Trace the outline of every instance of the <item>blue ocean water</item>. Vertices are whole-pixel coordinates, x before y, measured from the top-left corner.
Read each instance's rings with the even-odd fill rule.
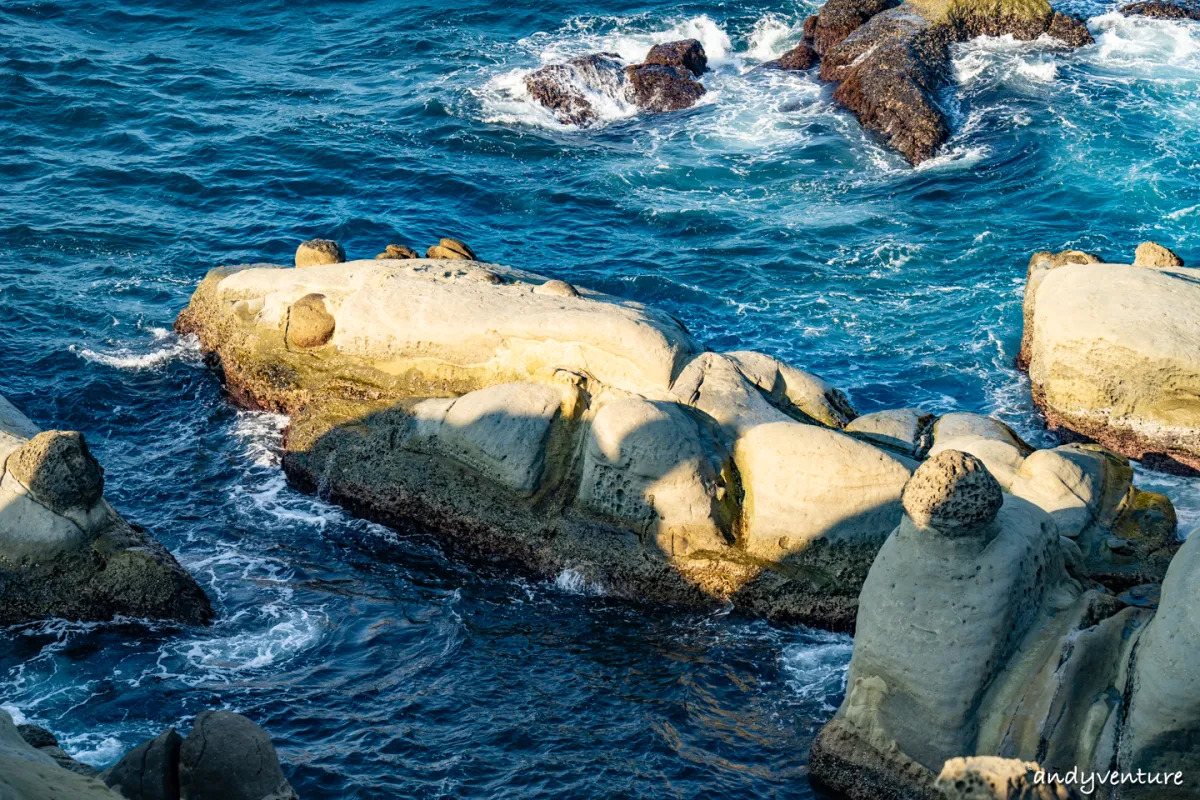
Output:
[[[240,710],[269,728],[302,797],[807,797],[806,748],[841,699],[850,638],[749,620],[732,611],[686,615],[609,599],[568,572],[551,584],[449,561],[428,538],[369,525],[287,487],[277,466],[282,418],[231,409],[192,343],[168,331],[197,281],[216,264],[289,260],[298,241],[317,235],[339,239],[353,257],[371,257],[392,241],[424,248],[442,234],[466,239],[481,256],[667,308],[715,349],[758,348],[830,378],[865,411],[907,405],[997,413],[1037,443],[1049,443],[1015,369],[1025,264],[1032,250],[1076,247],[1127,260],[1138,242],[1154,238],[1200,264],[1200,24],[1122,19],[1105,4],[1076,1],[1098,44],[1072,53],[1044,41],[977,40],[955,49],[955,83],[943,96],[956,130],[941,156],[915,170],[863,133],[813,77],[752,69],[795,43],[814,2],[616,0],[500,5],[481,0],[386,2],[13,2],[0,4],[0,390],[42,426],[81,429],[107,469],[109,501],[163,540],[209,591],[221,617],[211,629],[53,622],[0,630],[0,704],[53,730],[76,757],[103,767],[146,738],[212,707]],[[684,113],[642,118],[615,104],[597,129],[565,129],[528,101],[520,77],[540,64],[602,49],[637,59],[653,42],[698,36],[713,66],[704,103]],[[1198,484],[1141,471],[1141,483],[1170,493],[1187,529],[1200,522]]]

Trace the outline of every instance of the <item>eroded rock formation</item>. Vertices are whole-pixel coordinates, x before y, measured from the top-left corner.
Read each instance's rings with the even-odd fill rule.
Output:
[[[1079,787],[1039,785],[1033,775],[1040,769],[1059,774],[1184,770],[1184,786],[1126,785],[1109,797],[1194,797],[1200,786],[1195,739],[1200,733],[1200,674],[1189,654],[1200,640],[1200,622],[1192,612],[1200,539],[1184,544],[1168,570],[1158,610],[1131,606],[1099,587],[1082,582],[1068,566],[1074,554],[1051,513],[1016,494],[1003,494],[980,458],[946,449],[918,467],[903,492],[905,517],[880,551],[863,586],[846,696],[835,717],[819,733],[809,759],[814,779],[857,800],[884,798],[1067,798]]]
[[[120,517],[103,498],[104,473],[79,432],[41,431],[5,399],[0,396],[0,626],[53,617],[81,620],[106,620],[118,615],[175,620],[188,623],[205,623],[213,616],[209,601],[193,579],[158,542]]]
[[[518,270],[472,262],[372,260],[315,268],[223,268],[209,273],[176,323],[180,333],[195,333],[237,403],[291,413],[283,465],[292,481],[364,515],[399,526],[417,523],[437,532],[450,551],[493,560],[506,559],[551,578],[568,569],[618,595],[663,602],[697,604],[731,600],[756,613],[839,629],[852,628],[859,589],[874,555],[901,518],[900,490],[924,453],[956,447],[1011,470],[1000,486],[1032,497],[1060,519],[1078,570],[1130,586],[1165,569],[1131,545],[1127,565],[1097,543],[1127,528],[1143,538],[1146,554],[1173,546],[1174,516],[1168,500],[1136,491],[1124,460],[1100,451],[1036,454],[1002,423],[972,414],[931,415],[913,409],[877,414],[861,423],[844,394],[818,377],[757,352],[707,352],[675,319],[645,307]],[[331,321],[329,339],[306,347],[288,336],[290,318],[316,293]]]
[[[1051,428],[1100,443],[1127,456],[1170,471],[1193,473],[1200,468],[1200,356],[1200,333],[1195,310],[1200,307],[1199,270],[1183,267],[1179,258],[1165,248],[1141,246],[1138,252],[1146,266],[1100,263],[1095,256],[1074,251],[1061,254],[1036,253],[1030,261],[1025,297],[1025,323],[1019,365],[1029,372],[1034,399]]]

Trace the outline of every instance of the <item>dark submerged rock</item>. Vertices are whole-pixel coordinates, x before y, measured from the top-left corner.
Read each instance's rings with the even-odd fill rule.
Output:
[[[625,72],[630,84],[633,100],[643,110],[657,113],[680,110],[692,107],[705,92],[703,85],[696,81],[690,71],[684,67],[644,64],[627,66]]]
[[[900,6],[887,0],[830,0],[821,10],[814,31],[815,50],[822,56],[821,79],[840,83],[833,97],[856,115],[865,128],[874,131],[915,165],[933,156],[937,148],[950,134],[948,122],[936,99],[936,92],[949,81],[949,44],[982,35],[1010,35],[1023,40],[1032,40],[1047,32],[1074,47],[1093,41],[1083,21],[1053,11],[1047,3],[1036,0],[1026,2],[986,3],[975,0],[909,0]]]
[[[1074,49],[1088,45],[1094,44],[1095,40],[1083,20],[1059,12],[1055,12],[1047,32],[1050,36],[1063,42]]]
[[[1195,20],[1200,21],[1200,4],[1192,3],[1174,3],[1161,0],[1150,0],[1146,2],[1139,2],[1120,7],[1120,13],[1126,16],[1141,16],[1160,19],[1177,20]]]
[[[644,61],[646,65],[677,66],[687,68],[694,76],[698,77],[707,71],[707,57],[702,45],[698,40],[694,39],[685,40],[655,45],[648,53]]]

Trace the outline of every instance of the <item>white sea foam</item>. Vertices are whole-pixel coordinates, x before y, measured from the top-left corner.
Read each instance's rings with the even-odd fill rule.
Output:
[[[5,703],[0,703],[0,709],[1,709],[9,713],[15,725],[19,725],[26,724],[28,721],[24,714],[16,706]]]
[[[564,592],[571,594],[593,596],[604,596],[607,592],[606,588],[598,582],[588,581],[581,572],[573,568],[566,568],[556,578],[554,582],[555,587]]]
[[[142,370],[155,368],[178,359],[196,361],[200,356],[200,348],[198,340],[191,334],[181,337],[161,328],[149,328],[153,343],[159,345],[148,352],[144,348],[122,347],[110,352],[100,352],[89,348],[72,345],[69,349],[85,360],[124,370]]]
[[[795,695],[804,700],[820,700],[827,711],[831,712],[837,709],[833,701],[844,693],[848,667],[853,648],[853,641],[849,635],[815,632],[811,635],[814,641],[787,645],[782,652],[782,666],[790,687]]]
[[[1140,17],[1125,17],[1116,11],[1089,20],[1098,46],[1085,57],[1107,66],[1139,69],[1149,71],[1165,66],[1182,67],[1191,70],[1200,69],[1200,25],[1194,22],[1165,20]],[[1149,79],[1160,81],[1172,79],[1169,74],[1146,74]]]

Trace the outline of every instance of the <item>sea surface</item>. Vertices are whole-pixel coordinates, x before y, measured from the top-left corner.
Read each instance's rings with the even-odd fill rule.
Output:
[[[955,48],[955,82],[943,95],[955,133],[938,157],[915,170],[860,129],[813,76],[754,69],[794,45],[814,2],[612,0],[536,2],[106,2],[0,2],[0,390],[41,426],[82,430],[106,469],[108,500],[163,541],[210,593],[220,617],[211,628],[55,621],[0,630],[0,705],[54,731],[73,755],[100,768],[171,724],[186,730],[199,711],[226,707],[249,715],[271,732],[302,798],[813,797],[805,761],[813,736],[842,699],[850,637],[754,621],[731,609],[687,614],[614,600],[568,571],[552,583],[448,560],[430,537],[370,525],[287,486],[278,467],[282,417],[232,409],[192,342],[170,333],[173,319],[208,268],[246,262],[289,263],[298,241],[317,235],[339,239],[353,257],[372,257],[390,242],[425,248],[443,234],[467,240],[481,256],[666,308],[715,349],[756,348],[823,375],[847,391],[862,412],[906,405],[997,414],[1039,445],[1051,443],[1014,367],[1026,262],[1034,250],[1073,247],[1128,261],[1139,241],[1155,239],[1200,264],[1200,24],[1123,19],[1104,3],[1075,2],[1098,43],[1073,53],[1048,41],[977,40]],[[699,37],[713,66],[703,103],[689,111],[648,118],[613,102],[593,129],[564,128],[528,100],[521,78],[539,65],[603,49],[637,60],[655,41]],[[1139,471],[1139,482],[1171,494],[1187,531],[1200,523],[1198,482]]]

